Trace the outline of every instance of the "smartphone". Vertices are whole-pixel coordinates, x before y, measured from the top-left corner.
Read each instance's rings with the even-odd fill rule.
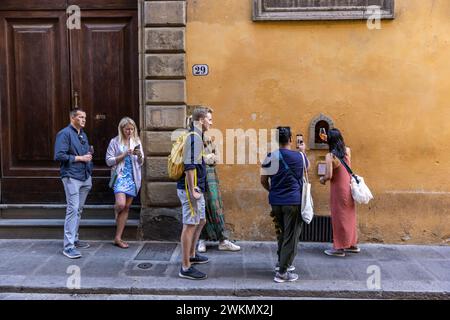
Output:
[[[138,145],[134,147],[134,150],[140,150],[140,145]]]
[[[300,148],[304,143],[303,135],[299,134],[297,134],[296,139],[297,149],[301,149]]]

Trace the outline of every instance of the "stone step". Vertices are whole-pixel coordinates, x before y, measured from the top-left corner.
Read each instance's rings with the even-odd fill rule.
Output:
[[[64,229],[64,219],[0,219],[0,239],[63,239]],[[80,239],[85,240],[109,240],[114,238],[116,227],[116,223],[114,219],[82,219],[80,223]],[[138,235],[139,219],[128,219],[123,238],[127,240],[138,240]]]
[[[62,204],[0,204],[0,219],[64,219],[65,215],[66,205]],[[85,205],[82,216],[83,219],[114,219],[115,217],[113,205]],[[135,205],[130,208],[129,219],[140,219],[140,205]]]

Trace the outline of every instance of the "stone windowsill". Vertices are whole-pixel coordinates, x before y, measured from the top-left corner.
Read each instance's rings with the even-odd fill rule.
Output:
[[[380,6],[380,19],[394,19],[394,14],[395,0],[354,0],[350,1],[346,0],[322,0],[318,6],[316,1],[306,0],[253,0],[253,21],[281,21],[326,20],[364,20],[369,18],[373,15],[373,11],[369,10],[369,6]]]

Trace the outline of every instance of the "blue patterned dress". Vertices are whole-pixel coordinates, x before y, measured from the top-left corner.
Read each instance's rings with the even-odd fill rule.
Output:
[[[128,154],[125,159],[125,164],[121,174],[120,173],[114,186],[114,193],[123,193],[130,197],[136,197],[137,193],[136,186],[134,181],[132,159]]]

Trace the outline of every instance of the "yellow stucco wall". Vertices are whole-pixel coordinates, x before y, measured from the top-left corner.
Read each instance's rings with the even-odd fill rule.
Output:
[[[311,120],[320,113],[330,116],[342,131],[348,145],[352,148],[354,169],[365,177],[376,198],[370,205],[358,207],[359,232],[361,241],[395,243],[448,243],[450,236],[450,55],[450,0],[396,0],[396,20],[390,21],[382,20],[382,30],[368,30],[365,21],[291,22],[254,23],[251,19],[251,0],[188,0],[187,51],[188,70],[195,64],[209,64],[211,74],[206,77],[195,77],[190,73],[187,80],[189,105],[204,104],[214,107],[214,126],[224,131],[228,128],[272,128],[278,125],[290,125],[296,133],[301,132],[308,138],[308,128]],[[221,180],[227,221],[236,239],[274,239],[274,233],[269,214],[267,194],[259,184],[259,171],[256,165],[222,165],[218,167]],[[328,188],[319,184],[317,175],[313,172],[312,179],[317,214],[329,215]],[[325,151],[310,151],[308,155],[315,165]]]

